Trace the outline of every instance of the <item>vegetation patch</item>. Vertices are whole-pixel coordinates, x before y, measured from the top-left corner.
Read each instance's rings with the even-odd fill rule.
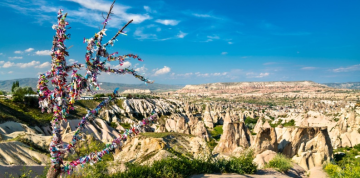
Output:
[[[50,152],[46,149],[34,143],[33,141],[26,138],[23,138],[25,137],[19,135],[19,136],[16,137],[15,140],[20,142],[30,147],[31,150],[35,150],[40,152],[43,153],[48,153]]]
[[[334,160],[326,165],[324,168],[325,172],[327,172],[330,178],[351,178],[360,177],[360,158],[355,158],[356,155],[357,157],[360,153],[360,144],[356,145],[352,148],[347,147],[343,148],[335,149],[334,152],[339,154],[334,154]]]
[[[210,131],[211,136],[218,141],[220,140],[220,137],[223,133],[223,125],[218,125],[216,126],[211,130]]]
[[[281,172],[286,172],[290,169],[292,168],[292,164],[290,159],[281,154],[277,154],[274,158],[265,165],[265,168],[273,168],[278,171]]]

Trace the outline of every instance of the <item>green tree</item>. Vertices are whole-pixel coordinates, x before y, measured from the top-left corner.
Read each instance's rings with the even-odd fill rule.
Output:
[[[13,100],[15,102],[20,102],[24,101],[24,98],[26,94],[33,94],[35,93],[32,89],[31,87],[23,87],[25,88],[19,87],[15,87],[13,93],[12,101]]]

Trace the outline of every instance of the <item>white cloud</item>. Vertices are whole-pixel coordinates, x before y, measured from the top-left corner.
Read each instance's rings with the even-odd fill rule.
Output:
[[[263,73],[257,74],[253,72],[250,72],[246,73],[246,76],[249,76],[246,78],[262,78],[270,75],[268,74],[270,73]]]
[[[159,19],[154,22],[156,22],[164,25],[168,25],[173,26],[177,25],[180,21],[176,20],[166,19]]]
[[[334,72],[346,72],[355,71],[359,71],[360,69],[360,64],[356,64],[358,65],[354,65],[347,67],[342,67],[331,70]]]
[[[16,57],[9,57],[7,58],[11,60],[18,59],[23,59],[23,57],[19,56],[21,57],[14,56]]]
[[[268,65],[277,64],[274,62],[266,62],[268,63],[263,63],[263,65]]]
[[[3,55],[3,53],[0,53],[0,55]]]
[[[157,11],[156,10],[152,10],[149,6],[143,6],[143,8],[144,8],[146,12],[151,13],[156,13]]]
[[[76,63],[79,62],[74,59],[69,59],[69,63],[72,64]]]
[[[51,53],[51,51],[49,50],[43,50],[41,51],[36,51],[35,54],[37,55],[41,55],[39,56],[44,55],[50,55]]]
[[[195,13],[190,14],[192,15],[199,18],[209,18],[216,19],[220,20],[224,18],[222,18],[218,17],[211,14],[207,14]]]
[[[5,68],[11,67],[15,65],[16,64],[8,61],[7,62],[6,61],[2,67]]]
[[[144,39],[157,39],[157,38],[156,34],[144,34],[143,32],[144,28],[140,27],[139,29],[138,27],[134,33],[134,36],[138,38],[137,39],[141,40]]]
[[[178,74],[176,74],[176,76],[181,77],[189,77],[193,75],[193,74],[191,71],[190,73]],[[174,72],[173,74],[175,75]]]
[[[26,52],[30,52],[34,50],[34,48],[29,48],[24,51]]]
[[[209,77],[210,76],[209,73],[203,73],[203,74],[199,72],[197,72],[194,74],[198,77]]]
[[[154,76],[162,75],[170,72],[171,70],[169,67],[165,66],[164,67],[155,71]]]
[[[207,14],[203,14],[193,13],[192,15],[196,17],[207,18],[213,17],[211,15]]]
[[[4,65],[1,67],[5,68],[14,67],[26,68],[30,67],[37,66],[41,63],[38,61],[32,61],[28,63],[15,63],[8,61],[2,64]]]
[[[224,55],[228,54],[228,52],[223,52],[220,54]]]
[[[14,72],[12,71],[7,72],[10,74],[11,74]]]
[[[209,42],[220,39],[220,37],[216,35],[210,36],[211,35],[207,36],[207,40],[204,42]]]
[[[38,65],[41,63],[38,61],[32,61],[28,63],[18,63],[15,65],[21,68],[26,68]]]
[[[181,30],[177,36],[179,38],[183,38],[188,34],[183,32]]]
[[[230,45],[234,43],[232,42],[228,42],[229,45],[230,43]]]
[[[224,76],[228,75],[228,72],[224,72],[222,73],[218,72],[212,73],[203,73],[197,72],[194,74],[198,77],[205,77],[216,76],[214,77]]]
[[[147,14],[137,14],[127,13],[126,11],[132,7],[123,5],[118,4],[115,4],[113,11],[112,21],[116,23],[117,24],[126,22],[132,19],[134,20],[133,23],[139,23],[152,18]],[[110,2],[106,2],[101,0],[67,0],[70,1],[75,2],[88,9],[101,11],[105,13],[107,13],[111,4]],[[84,11],[84,13],[76,15],[86,18],[92,18],[95,16],[86,17],[86,14],[92,12]],[[102,20],[103,21],[102,17],[97,14],[97,16],[101,18],[99,19],[95,19],[98,21]]]
[[[313,70],[317,68],[315,67],[305,67],[301,68],[301,70]]]
[[[4,61],[0,61],[0,65],[4,64],[6,62]]]
[[[22,51],[18,50],[19,51],[14,51],[15,54],[19,54],[24,53]]]
[[[148,69],[144,66],[137,68],[135,68],[135,70],[136,72],[141,73],[146,73]]]
[[[122,68],[128,68],[132,65],[131,62],[127,61],[125,61],[121,67]]]
[[[35,66],[35,68],[45,68],[51,66],[51,63],[50,62],[46,62],[38,66]]]

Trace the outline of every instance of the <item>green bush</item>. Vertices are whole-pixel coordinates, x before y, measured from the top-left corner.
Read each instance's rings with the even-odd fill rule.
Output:
[[[295,122],[292,118],[290,121],[284,123],[283,125],[284,127],[291,126],[295,126]]]
[[[137,177],[141,178],[152,177],[174,178],[179,177],[188,177],[195,174],[212,173],[227,173],[250,174],[255,173],[256,169],[256,165],[252,162],[253,158],[252,152],[248,152],[236,158],[234,157],[228,160],[220,159],[194,159],[192,160],[184,158],[169,158],[154,162],[151,166],[136,164],[138,163],[127,163],[127,170],[124,172],[122,172],[111,175],[111,177],[118,177],[122,178]]]
[[[265,168],[273,168],[278,171],[281,172],[285,172],[292,168],[292,164],[290,159],[281,154],[277,154],[274,158],[265,165]]]
[[[357,162],[357,164],[345,164],[342,168],[337,165],[332,163],[328,163],[325,167],[324,169],[327,174],[328,174],[330,178],[359,178],[360,176],[360,166]]]
[[[111,127],[115,129],[117,128],[118,124],[115,122],[111,122],[110,124],[110,128]]]
[[[195,174],[212,173],[229,173],[248,174],[252,174],[256,172],[256,165],[252,162],[253,158],[253,152],[249,151],[243,154],[239,157],[233,157],[228,160],[222,159],[215,159],[211,157],[204,159],[189,159],[184,157],[172,158],[168,158],[157,161],[154,161],[152,165],[141,165],[138,163],[133,163],[129,162],[125,164],[127,168],[124,172],[120,172],[109,175],[108,170],[107,172],[108,163],[102,161],[97,163],[93,166],[87,165],[82,169],[80,177],[98,178],[108,177],[121,178],[128,178],[132,177],[143,178],[148,178],[150,177],[155,178],[159,177],[164,178],[179,178],[188,177]],[[80,176],[74,174],[70,177],[78,177]]]

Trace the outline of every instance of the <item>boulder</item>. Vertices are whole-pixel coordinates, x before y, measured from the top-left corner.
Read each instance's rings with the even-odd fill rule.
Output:
[[[265,165],[267,163],[273,159],[277,154],[277,153],[271,150],[267,150],[261,153],[262,154],[257,154],[253,161],[254,162],[257,164],[258,168],[259,169],[263,168]]]

